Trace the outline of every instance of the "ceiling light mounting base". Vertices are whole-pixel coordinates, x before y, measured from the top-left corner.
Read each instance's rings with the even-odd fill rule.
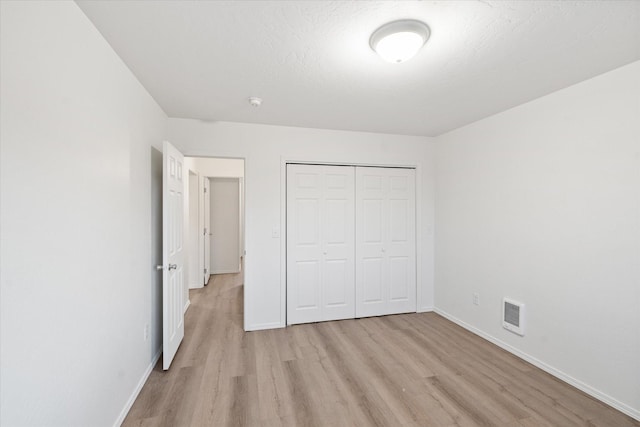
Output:
[[[252,107],[257,108],[261,106],[263,100],[261,99],[263,98],[255,97],[249,97],[248,100],[249,103]]]

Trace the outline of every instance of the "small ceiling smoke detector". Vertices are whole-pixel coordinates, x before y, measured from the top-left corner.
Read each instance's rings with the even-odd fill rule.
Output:
[[[261,98],[257,97],[249,97],[248,100],[251,106],[257,108],[261,106],[263,100]]]
[[[430,34],[429,28],[425,23],[415,20],[398,20],[386,24],[377,29],[372,35],[370,39],[370,45],[372,49],[388,62],[397,63],[403,62],[410,59],[416,55],[429,38]]]

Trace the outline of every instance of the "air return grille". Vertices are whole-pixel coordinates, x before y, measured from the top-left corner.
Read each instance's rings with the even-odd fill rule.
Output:
[[[524,311],[525,307],[523,304],[504,297],[503,302],[502,319],[503,327],[508,330],[522,336],[524,335]]]

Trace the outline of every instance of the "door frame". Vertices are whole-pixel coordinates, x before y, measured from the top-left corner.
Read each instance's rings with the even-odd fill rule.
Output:
[[[203,287],[202,281],[203,261],[201,254],[202,250],[201,243],[202,238],[201,227],[201,215],[200,211],[201,207],[201,178],[198,172],[188,167],[189,178],[188,205],[187,211],[189,216],[186,222],[189,226],[189,247],[188,254],[189,278],[188,289],[197,289]],[[190,230],[191,224],[191,204],[194,199],[197,203],[196,216],[197,216],[196,225],[196,242],[190,241],[193,237]],[[194,175],[196,180],[196,185],[195,194],[191,194],[191,176]],[[195,264],[195,277],[191,277],[193,264]],[[193,245],[197,247],[197,254],[192,254]],[[191,286],[194,281],[198,282],[196,286]]]
[[[202,202],[200,206],[200,219],[199,221],[201,233],[200,246],[200,261],[202,264],[202,285],[206,286],[210,280],[211,272],[210,252],[211,250],[210,237],[211,233],[210,226],[210,181],[208,176],[201,174],[198,175],[201,177],[200,182],[201,189],[200,194],[200,201]]]
[[[248,157],[211,154],[210,152],[204,153],[200,150],[194,151],[187,151],[183,153],[184,157],[204,159],[219,159],[242,160],[244,164],[243,178],[241,178],[242,186],[241,198],[242,216],[241,234],[242,238],[241,245],[242,249],[243,275],[247,270],[247,266],[252,260],[247,260],[246,253],[246,242],[247,238],[246,231],[246,180],[249,168],[248,167],[249,162],[247,158]],[[243,330],[248,323],[247,320],[246,299],[244,299],[243,322]],[[198,255],[201,266],[201,273],[204,268],[204,257],[202,253]],[[199,196],[201,196],[203,191],[202,189],[203,181],[199,178]],[[199,249],[204,253],[204,244],[199,242]],[[202,227],[201,217],[199,214],[199,226]],[[201,241],[204,242],[204,236],[200,233]],[[200,177],[205,176],[204,174],[199,174]],[[246,274],[245,279],[246,282]]]
[[[338,160],[334,158],[322,160],[317,157],[306,157],[297,155],[295,156],[281,156],[280,161],[281,165],[280,182],[280,210],[281,216],[280,231],[281,273],[280,277],[281,297],[280,311],[281,327],[287,326],[287,228],[287,164],[304,164],[315,165],[369,167],[394,168],[410,168],[415,170],[416,235],[415,246],[416,254],[416,313],[431,311],[432,307],[422,307],[422,285],[423,269],[421,261],[423,252],[422,239],[423,235],[422,206],[422,163],[418,162],[412,164],[391,162],[387,163],[363,163],[353,159]]]

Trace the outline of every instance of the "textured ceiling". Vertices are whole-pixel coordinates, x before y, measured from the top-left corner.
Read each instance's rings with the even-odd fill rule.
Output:
[[[419,1],[415,2],[257,1],[80,1],[76,2],[170,117],[434,136],[634,61],[640,59],[640,1],[608,1]],[[369,49],[368,40],[372,32],[383,23],[402,18],[421,19],[431,27],[431,38],[416,58],[401,64],[387,64]],[[252,108],[246,100],[252,95],[265,99],[261,108]]]

